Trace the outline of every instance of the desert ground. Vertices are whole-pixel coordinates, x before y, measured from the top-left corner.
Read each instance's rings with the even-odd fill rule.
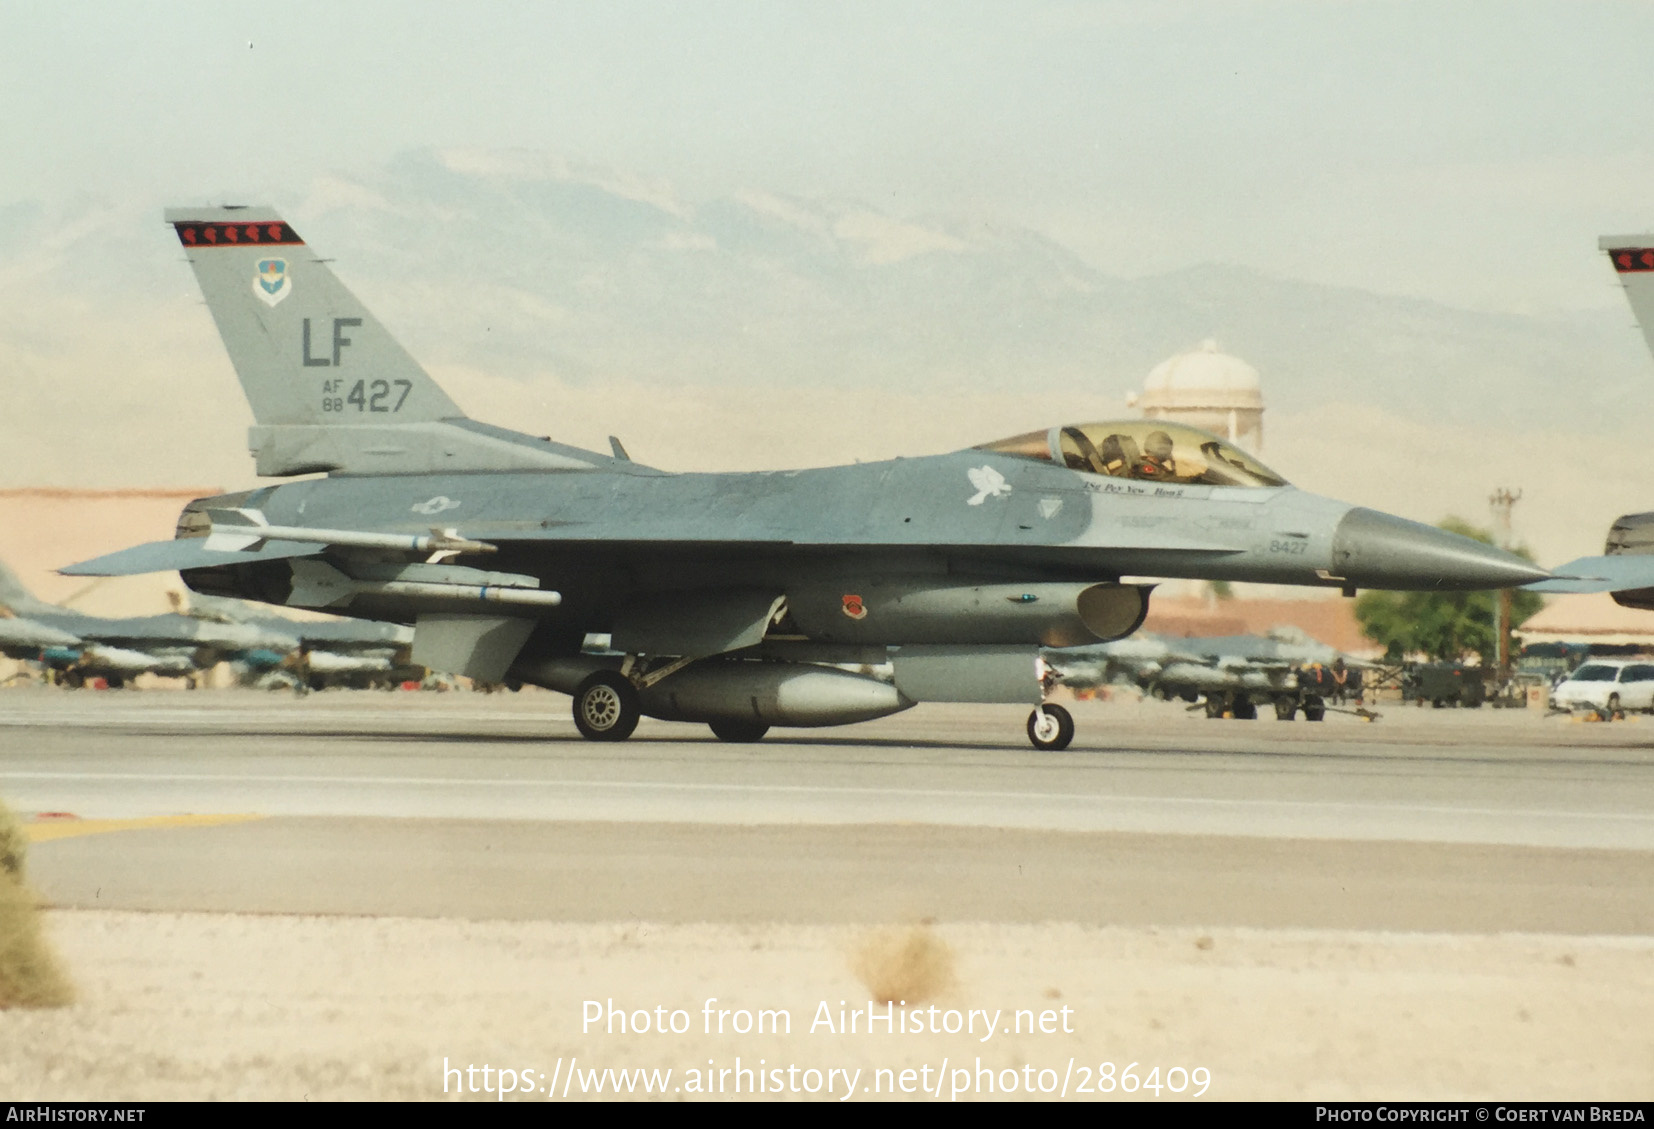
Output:
[[[45,929],[76,988],[70,1007],[0,1010],[0,1092],[31,1100],[300,1099],[949,1099],[1649,1101],[1654,1085],[1654,730],[1641,721],[1586,726],[1523,711],[1385,711],[1378,722],[1212,721],[1159,701],[1079,703],[1076,746],[1059,755],[1031,750],[1012,707],[927,707],[852,729],[780,733],[755,746],[724,746],[693,727],[646,722],[631,742],[604,750],[578,740],[559,696],[132,694],[22,690],[0,694],[0,794],[27,822],[29,880],[45,904]]]

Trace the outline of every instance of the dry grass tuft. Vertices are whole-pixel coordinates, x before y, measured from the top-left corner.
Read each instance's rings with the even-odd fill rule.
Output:
[[[72,1001],[72,988],[42,933],[34,894],[22,883],[26,845],[20,824],[4,805],[0,805],[0,1009],[12,1007],[60,1007]]]
[[[8,876],[17,882],[23,882],[27,845],[22,823],[4,804],[0,802],[0,875]]]
[[[852,957],[851,969],[868,990],[870,999],[878,1003],[915,1004],[931,1001],[955,984],[954,957],[951,947],[924,925],[910,928],[880,930],[864,940]]]

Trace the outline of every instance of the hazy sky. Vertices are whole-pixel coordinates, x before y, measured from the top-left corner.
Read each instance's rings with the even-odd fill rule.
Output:
[[[1136,275],[1213,260],[1461,305],[1532,312],[1622,302],[1594,242],[1601,232],[1654,228],[1654,3],[1566,1],[995,4],[588,3],[270,2],[29,4],[0,0],[0,200],[297,201],[315,175],[372,166],[409,147],[470,146],[531,148],[665,179],[690,201],[745,188],[863,200],[900,215],[942,213],[1041,229],[1114,274]]]

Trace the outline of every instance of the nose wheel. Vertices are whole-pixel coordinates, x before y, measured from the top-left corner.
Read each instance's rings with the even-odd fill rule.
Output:
[[[1035,747],[1042,750],[1057,751],[1064,749],[1070,744],[1075,732],[1074,722],[1069,712],[1061,706],[1047,703],[1036,708],[1029,716],[1027,723],[1027,732],[1030,740]]]

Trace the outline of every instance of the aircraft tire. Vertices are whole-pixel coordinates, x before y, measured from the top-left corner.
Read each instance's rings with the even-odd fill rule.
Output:
[[[731,719],[710,722],[709,726],[714,735],[722,741],[734,743],[751,743],[762,740],[770,726],[761,722]]]
[[[1311,698],[1306,701],[1303,708],[1306,721],[1319,722],[1324,720],[1326,707],[1324,701],[1318,698]]]
[[[638,693],[631,683],[617,672],[604,670],[593,673],[580,684],[573,697],[573,719],[582,736],[592,741],[622,741],[629,737],[637,726],[640,716]]]
[[[1207,693],[1205,701],[1205,714],[1208,719],[1221,719],[1226,711],[1226,704],[1223,696]]]
[[[1298,707],[1295,699],[1289,696],[1283,696],[1275,700],[1275,712],[1278,720],[1291,721],[1295,719]]]
[[[1075,726],[1071,714],[1060,705],[1044,704],[1030,713],[1027,723],[1027,732],[1030,740],[1037,749],[1048,751],[1059,751],[1068,747],[1075,733]]]
[[[1233,706],[1233,718],[1243,720],[1255,720],[1257,716],[1256,704],[1248,697],[1242,694],[1236,694]]]

